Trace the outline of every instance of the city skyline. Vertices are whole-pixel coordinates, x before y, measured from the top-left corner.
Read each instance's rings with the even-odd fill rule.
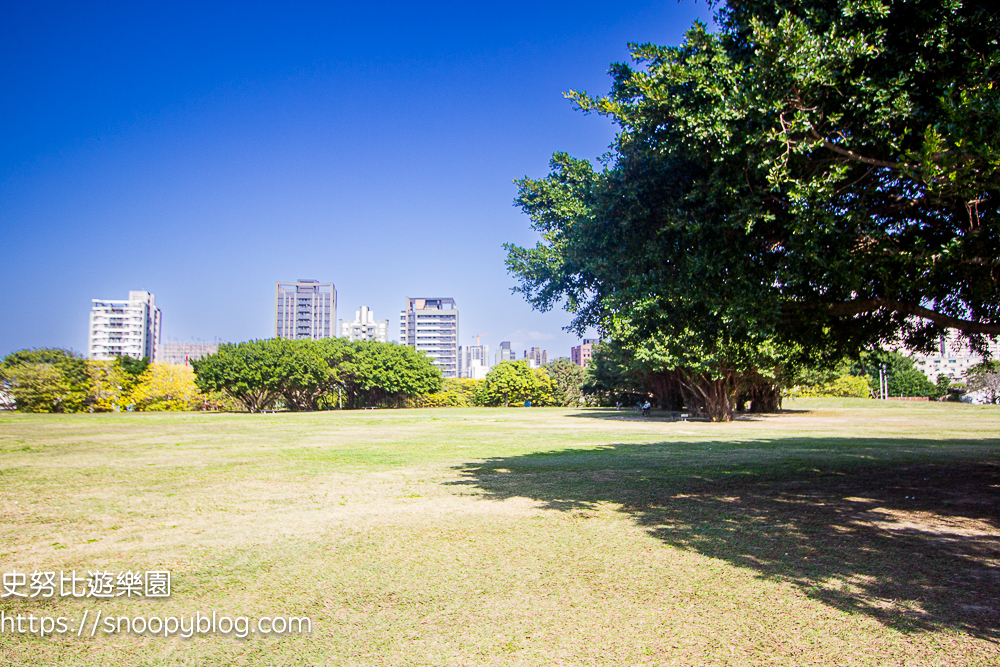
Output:
[[[153,292],[165,314],[163,336],[180,339],[243,340],[273,336],[273,282],[309,275],[336,283],[341,302],[389,316],[407,294],[449,294],[463,306],[463,333],[493,332],[490,341],[511,340],[517,348],[569,349],[579,338],[562,330],[570,315],[532,312],[506,271],[504,242],[533,246],[538,237],[513,204],[516,178],[545,175],[553,151],[595,159],[606,151],[616,130],[605,118],[578,113],[562,94],[571,89],[608,92],[610,63],[628,60],[628,41],[677,44],[696,17],[711,22],[705,4],[639,2],[616,6],[591,2],[453,8],[400,5],[375,8],[290,3],[278,8],[247,6],[236,12],[209,5],[154,7],[68,6],[56,13],[31,4],[12,7],[1,29],[6,103],[0,107],[5,130],[0,141],[0,213],[7,273],[48,294],[44,309],[0,293],[0,355],[27,347],[63,347],[86,353],[89,300],[132,290]],[[476,340],[462,333],[462,346]]]

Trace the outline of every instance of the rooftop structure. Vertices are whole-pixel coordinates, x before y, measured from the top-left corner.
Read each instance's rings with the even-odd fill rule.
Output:
[[[355,312],[355,322],[349,322],[340,319],[340,336],[352,341],[365,340],[379,341],[384,343],[388,342],[388,320],[375,321],[372,311],[366,306],[361,306],[359,310]]]

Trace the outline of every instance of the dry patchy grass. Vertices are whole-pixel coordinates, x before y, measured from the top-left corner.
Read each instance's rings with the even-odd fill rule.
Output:
[[[172,638],[126,635],[41,637],[0,633],[0,659],[6,664],[114,665],[239,664],[422,665],[887,665],[992,665],[1000,661],[1000,575],[1000,409],[971,406],[811,399],[793,402],[788,412],[725,424],[640,419],[632,413],[591,410],[440,410],[258,415],[0,415],[0,571],[170,569],[174,592],[169,600],[0,600],[3,613],[61,616],[222,614],[310,616],[310,635]]]

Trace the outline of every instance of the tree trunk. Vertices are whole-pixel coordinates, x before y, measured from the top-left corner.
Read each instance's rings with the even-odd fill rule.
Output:
[[[692,408],[705,416],[712,422],[731,421],[733,417],[733,408],[739,388],[736,375],[728,371],[724,371],[722,377],[713,378],[705,374],[688,375],[680,369],[680,383],[685,392],[686,403]]]

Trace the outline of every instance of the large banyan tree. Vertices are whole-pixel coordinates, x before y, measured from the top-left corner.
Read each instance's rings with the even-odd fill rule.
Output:
[[[703,406],[713,419],[727,419],[745,383],[773,377],[783,365],[823,355],[838,356],[892,341],[928,349],[948,327],[959,330],[974,348],[983,349],[986,336],[1000,334],[1000,238],[997,214],[1000,164],[1000,19],[993,3],[931,0],[817,0],[811,1],[733,0],[717,11],[718,33],[695,23],[680,46],[631,45],[634,65],[612,65],[613,89],[604,97],[567,93],[581,110],[609,116],[621,129],[602,165],[556,153],[548,177],[520,179],[517,202],[543,239],[533,248],[508,246],[508,268],[520,280],[517,289],[539,310],[565,303],[577,331],[593,325],[637,351],[655,337],[662,356],[703,392],[722,397]]]

